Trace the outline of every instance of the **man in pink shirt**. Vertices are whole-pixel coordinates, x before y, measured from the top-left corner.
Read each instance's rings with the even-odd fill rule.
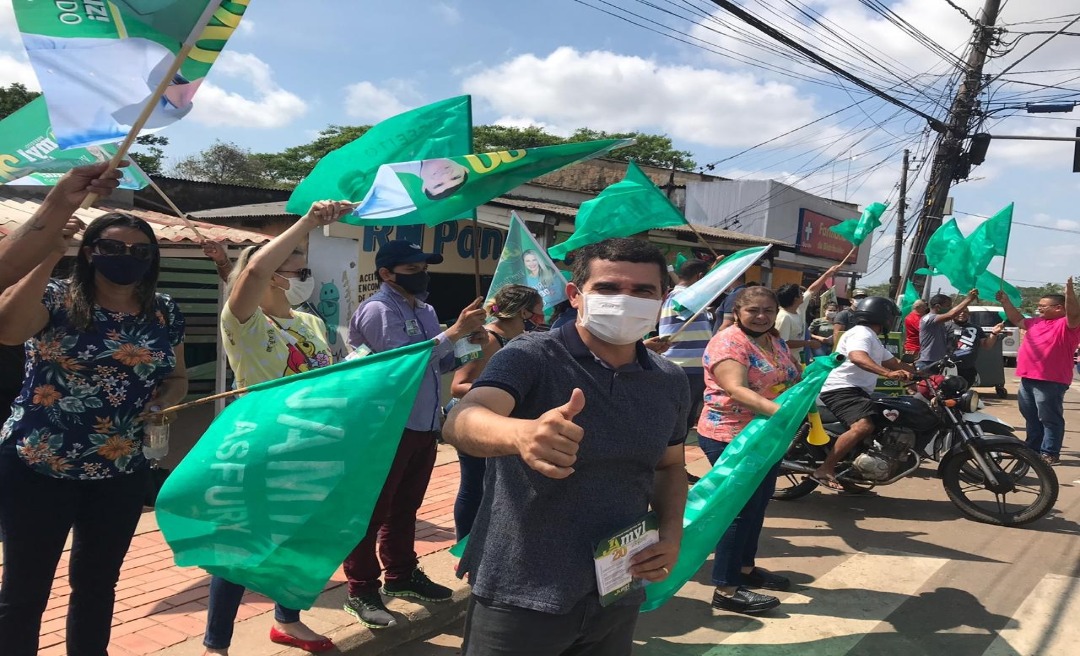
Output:
[[[1018,352],[1016,374],[1021,380],[1018,396],[1019,408],[1025,419],[1028,446],[1039,452],[1044,460],[1051,465],[1058,463],[1064,434],[1063,399],[1073,377],[1073,355],[1080,343],[1080,302],[1075,293],[1072,277],[1066,283],[1065,295],[1052,294],[1041,297],[1037,306],[1038,318],[1025,319],[1002,291],[996,294],[1010,321],[1027,330]]]

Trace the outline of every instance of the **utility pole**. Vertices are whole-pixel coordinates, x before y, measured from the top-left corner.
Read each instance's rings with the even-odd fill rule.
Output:
[[[897,208],[896,227],[892,266],[892,272],[889,289],[889,298],[896,299],[899,292],[901,281],[901,261],[905,229],[905,215],[907,207],[907,201],[909,158],[909,150],[905,149],[903,153],[903,165],[901,175],[899,200]]]
[[[924,248],[931,235],[941,224],[944,207],[959,163],[963,154],[963,142],[968,136],[970,123],[982,84],[983,70],[989,49],[995,38],[995,25],[1002,0],[985,0],[980,19],[973,32],[971,52],[966,63],[966,73],[950,109],[947,126],[933,158],[929,182],[921,209],[918,226],[907,263],[905,278],[913,280],[915,270],[925,265]]]

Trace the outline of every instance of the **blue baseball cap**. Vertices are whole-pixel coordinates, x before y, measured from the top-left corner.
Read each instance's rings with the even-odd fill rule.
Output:
[[[441,264],[444,260],[444,256],[437,254],[424,252],[420,246],[407,240],[392,240],[385,243],[379,250],[376,256],[376,267],[391,269],[397,265],[424,262],[431,264]]]

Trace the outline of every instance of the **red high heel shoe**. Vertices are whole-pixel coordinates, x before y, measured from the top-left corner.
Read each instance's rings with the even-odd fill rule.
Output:
[[[328,638],[324,638],[317,640],[303,640],[285,633],[279,630],[275,627],[271,627],[270,634],[270,640],[275,643],[298,647],[306,651],[313,653],[319,653],[329,651],[335,647],[334,643]]]

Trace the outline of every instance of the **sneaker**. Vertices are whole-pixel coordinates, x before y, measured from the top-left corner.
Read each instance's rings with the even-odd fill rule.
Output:
[[[1044,454],[1040,454],[1040,458],[1047,464],[1051,466],[1056,465],[1060,463],[1060,457],[1055,455],[1043,453]]]
[[[387,628],[395,625],[396,621],[384,604],[378,592],[368,594],[357,597],[349,595],[343,609],[358,619],[360,623],[371,629]]]
[[[749,587],[780,591],[784,591],[789,590],[791,583],[789,578],[775,574],[759,567],[755,567],[750,573],[742,575],[743,581]]]
[[[409,580],[387,581],[381,591],[385,595],[393,597],[411,597],[430,602],[439,602],[451,599],[453,592],[450,588],[432,582],[421,568],[417,567],[413,572]]]
[[[779,606],[780,602],[778,598],[754,592],[740,585],[732,596],[725,595],[718,587],[714,592],[712,606],[717,609],[744,614],[756,614],[765,612]]]

